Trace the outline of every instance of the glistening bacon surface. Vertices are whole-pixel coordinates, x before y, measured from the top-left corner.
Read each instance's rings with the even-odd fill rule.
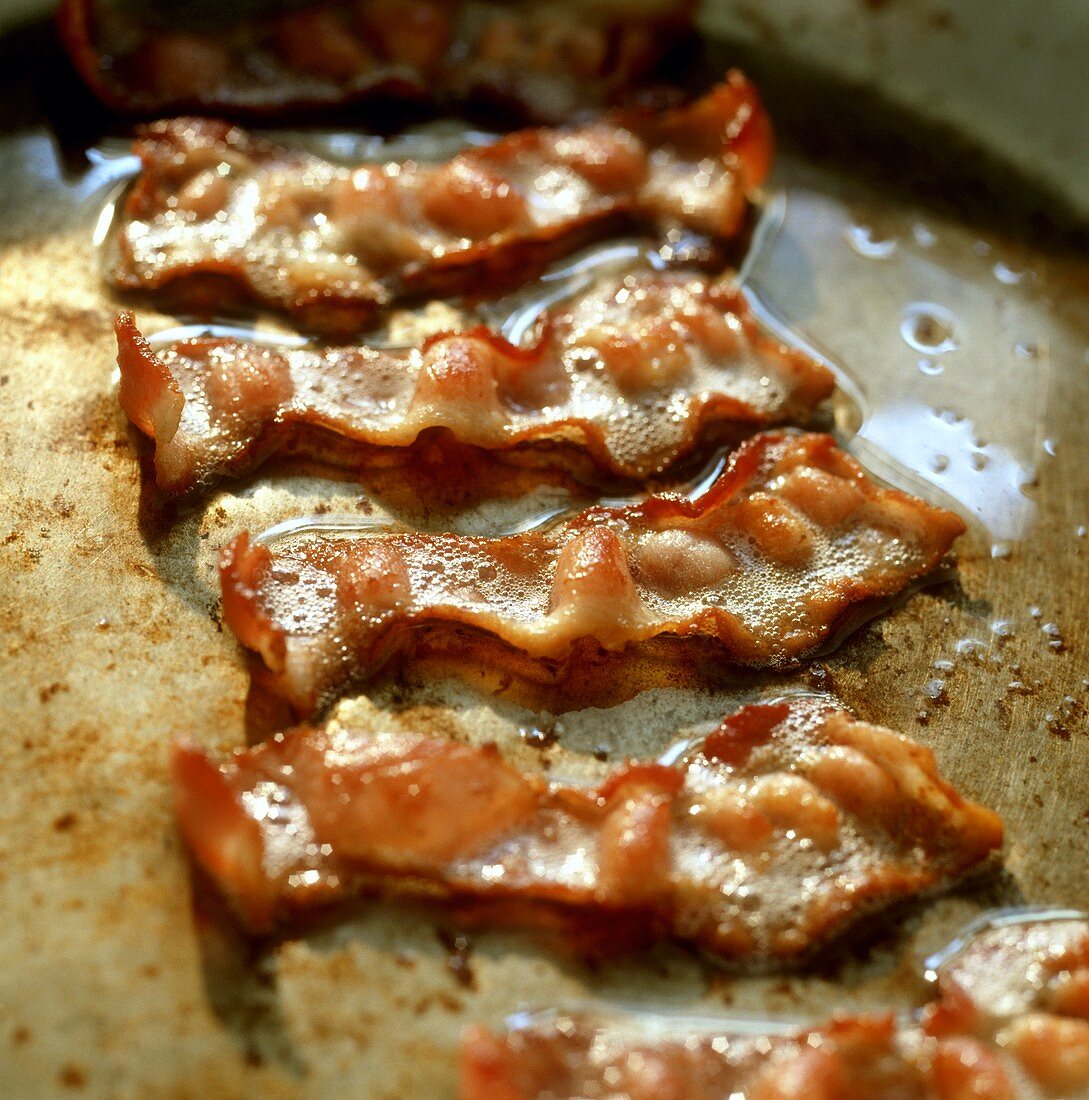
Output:
[[[664,470],[694,446],[704,428],[713,424],[759,425],[806,418],[834,387],[833,374],[803,353],[786,348],[760,331],[740,291],[687,274],[643,272],[603,280],[592,290],[541,317],[534,347],[520,349],[484,327],[432,337],[419,349],[387,350],[367,348],[287,349],[213,336],[187,340],[153,352],[127,312],[116,319],[121,402],[131,421],[156,441],[156,480],[162,490],[183,491],[227,473],[242,474],[282,447],[321,457],[329,438],[369,445],[406,446],[428,429],[445,428],[460,442],[496,451],[536,440],[578,441],[606,471],[638,479]]]
[[[907,1100],[1084,1100],[1089,1094],[1089,921],[1079,918],[1012,926],[979,935],[957,963],[938,972],[937,996],[916,1019],[898,1021],[891,1016],[843,1018],[795,1033],[774,1021],[746,1021],[743,1029],[727,1019],[718,1028],[706,1021],[550,1013],[499,1034],[472,1027],[461,1048],[461,1100],[536,1100],[547,1097],[714,1100],[733,1095],[752,1100],[858,1100],[867,1097]],[[969,986],[961,985],[966,968],[973,972]]]
[[[660,495],[633,507],[594,507],[550,530],[497,538],[407,533],[304,539],[275,551],[241,534],[220,556],[224,619],[244,644],[260,653],[281,693],[301,712],[310,712],[348,682],[366,677],[408,640],[408,628],[418,624],[474,627],[535,658],[564,658],[578,640],[592,639],[610,651],[660,635],[704,635],[718,640],[731,660],[748,666],[781,663],[810,652],[824,640],[851,606],[868,598],[890,596],[937,564],[964,527],[957,517],[897,491],[878,488],[826,435],[768,432],[744,444],[712,487],[696,500]]]
[[[144,114],[195,110],[227,114],[268,115],[374,99],[401,99],[447,105],[491,100],[541,122],[562,120],[579,108],[606,103],[644,75],[690,25],[692,5],[685,0],[623,6],[615,4],[440,2],[433,0],[334,0],[289,10],[242,18],[220,13],[220,26],[200,25],[186,5],[175,16],[142,22],[105,0],[61,0],[58,17],[63,39],[82,77],[101,100],[113,109]]]
[[[770,127],[751,85],[736,72],[700,100],[665,113],[639,109],[613,113],[580,128],[524,130],[436,165],[408,161],[351,169],[299,150],[288,150],[223,123],[186,117],[149,125],[135,143],[144,167],[124,206],[111,277],[119,288],[164,292],[197,308],[222,308],[228,290],[238,299],[288,311],[302,324],[326,333],[351,333],[378,309],[405,295],[478,293],[530,277],[547,261],[626,221],[687,227],[719,240],[734,237],[744,222],[749,194],[767,175],[771,150]]]
[[[362,733],[337,726],[294,730],[218,764],[195,747],[179,746],[173,760],[178,825],[194,855],[252,930],[261,931],[310,906],[351,894],[359,877],[460,896],[559,905],[594,918],[638,918],[656,932],[686,939],[726,956],[752,961],[795,958],[873,909],[943,885],[979,863],[1001,844],[1002,828],[994,814],[961,798],[939,775],[932,753],[898,735],[857,721],[816,699],[747,706],[727,719],[678,765],[629,763],[613,771],[596,791],[522,773],[503,760],[494,746],[476,747],[412,733]]]

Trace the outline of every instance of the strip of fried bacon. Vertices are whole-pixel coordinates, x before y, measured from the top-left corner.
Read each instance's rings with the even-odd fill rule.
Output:
[[[796,1031],[773,1022],[746,1021],[744,1027],[665,1019],[553,1013],[524,1021],[500,1035],[476,1026],[465,1034],[461,1055],[460,1094],[462,1100],[542,1100],[546,1097],[624,1097],[628,1100],[717,1100],[730,1095],[752,1100],[856,1100],[865,1097],[911,1100],[1085,1100],[1089,1097],[1089,920],[1081,916],[1060,920],[1029,921],[981,933],[954,964],[939,971],[936,995],[917,1018],[897,1020],[891,1015],[836,1018],[816,1028]]]
[[[62,0],[57,16],[63,40],[81,76],[99,99],[114,110],[146,115],[193,111],[265,117],[372,100],[403,100],[439,105],[494,104],[525,118],[558,122],[580,109],[603,105],[627,92],[690,29],[693,5],[687,0],[631,5],[575,4],[558,0],[542,4],[433,0],[335,0],[282,10],[245,18],[220,12],[218,25],[202,25],[189,11],[143,22],[105,0]]]
[[[598,465],[613,474],[641,479],[664,470],[691,450],[709,427],[763,425],[806,419],[834,388],[833,374],[802,352],[788,348],[762,333],[739,290],[686,274],[645,272],[603,280],[592,290],[541,317],[534,346],[522,349],[483,327],[431,336],[421,348],[390,350],[361,347],[287,349],[212,336],[186,340],[155,352],[140,333],[130,312],[116,320],[121,402],[131,421],[155,440],[156,480],[161,489],[180,493],[225,474],[243,474],[280,449],[319,458],[329,450],[329,440],[402,448],[430,429],[447,429],[459,442],[495,451],[539,440],[579,440]]]
[[[821,699],[799,698],[747,707],[731,715],[679,764],[629,763],[614,769],[596,790],[521,772],[505,761],[494,745],[479,747],[409,732],[362,732],[340,726],[295,729],[219,763],[191,744],[175,747],[173,766],[177,822],[194,856],[252,931],[264,931],[307,909],[352,894],[363,877],[406,890],[440,891],[455,897],[562,906],[590,919],[640,919],[656,934],[683,938],[724,956],[751,961],[796,959],[866,914],[904,898],[943,886],[986,859],[1002,842],[1002,826],[994,813],[965,800],[939,775],[932,752],[890,731],[857,721]]]
[[[410,533],[299,539],[275,551],[243,533],[225,548],[219,560],[224,619],[243,644],[261,654],[277,689],[301,713],[310,713],[348,683],[364,679],[407,642],[413,625],[432,624],[455,630],[466,625],[536,659],[565,658],[579,640],[591,639],[610,652],[663,634],[716,638],[731,661],[752,666],[783,664],[813,651],[860,601],[893,595],[938,564],[964,526],[956,516],[900,492],[877,487],[828,435],[768,431],[743,444],[714,484],[696,500],[663,494],[627,507],[593,507],[552,529],[496,538]]]
[[[547,262],[627,222],[688,228],[720,241],[736,236],[745,221],[750,193],[764,180],[770,162],[771,130],[750,83],[734,72],[724,82],[690,105],[662,112],[638,109],[616,111],[579,128],[524,130],[436,165],[411,161],[346,168],[301,150],[288,150],[221,122],[184,117],[145,126],[135,145],[144,167],[127,199],[116,237],[111,279],[119,288],[163,292],[192,308],[221,311],[232,298],[290,312],[300,325],[329,335],[353,333],[380,308],[406,296],[480,294],[533,277]]]

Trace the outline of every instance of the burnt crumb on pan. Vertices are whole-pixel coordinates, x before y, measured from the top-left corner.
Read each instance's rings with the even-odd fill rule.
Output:
[[[557,721],[552,716],[545,716],[536,724],[522,728],[520,732],[522,739],[526,745],[539,750],[546,750],[559,743],[559,727]]]
[[[447,953],[446,968],[458,985],[471,990],[476,990],[476,979],[470,964],[470,957],[473,943],[467,935],[453,932],[446,928],[438,928],[435,934]]]
[[[70,1089],[82,1089],[86,1087],[87,1079],[85,1071],[79,1066],[70,1063],[63,1066],[58,1073],[59,1083],[64,1087]]]
[[[40,702],[44,704],[48,702],[59,693],[70,691],[69,685],[61,682],[54,682],[39,689],[38,694]]]
[[[455,1014],[464,1011],[464,1003],[457,997],[445,990],[440,990],[423,997],[411,1007],[415,1015],[423,1015],[435,1006],[450,1013]]]

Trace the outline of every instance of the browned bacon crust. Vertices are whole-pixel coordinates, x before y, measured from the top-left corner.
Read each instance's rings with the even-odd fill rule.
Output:
[[[260,653],[278,689],[302,713],[310,712],[347,682],[366,677],[407,641],[407,628],[424,623],[474,627],[537,659],[565,657],[578,640],[590,638],[611,651],[660,635],[703,635],[719,640],[729,658],[744,665],[770,665],[800,657],[820,645],[850,606],[868,598],[890,596],[937,564],[964,528],[958,517],[900,492],[878,488],[828,435],[770,432],[743,444],[714,485],[696,501],[664,495],[622,508],[595,507],[550,530],[497,538],[406,533],[308,539],[276,552],[241,535],[224,550],[220,564],[224,619],[244,644]]]
[[[175,29],[136,21],[103,0],[62,0],[57,14],[62,37],[77,70],[98,98],[114,110],[142,114],[194,111],[265,117],[372,100],[402,100],[448,106],[479,102],[499,105],[529,119],[558,122],[582,108],[604,105],[624,93],[690,28],[693,5],[687,0],[668,0],[624,12],[611,5],[447,2],[432,0],[333,0],[270,16],[231,21],[215,29],[181,24]]]
[[[641,273],[606,280],[564,307],[542,315],[534,347],[518,348],[485,327],[433,336],[419,349],[385,350],[365,347],[286,349],[212,336],[190,339],[154,352],[128,312],[116,319],[121,402],[130,420],[156,441],[156,481],[161,489],[180,493],[225,474],[243,474],[280,448],[321,458],[329,441],[404,448],[427,430],[445,429],[459,442],[494,451],[541,440],[578,441],[604,471],[639,480],[663,471],[691,449],[710,426],[757,426],[808,418],[835,386],[832,373],[805,354],[776,342],[761,331],[738,290],[685,274]]]
[[[725,956],[753,961],[796,958],[862,915],[902,898],[947,884],[1001,846],[1002,826],[993,813],[964,800],[941,778],[931,752],[889,731],[858,722],[818,700],[797,700],[750,706],[732,715],[679,765],[629,763],[613,771],[596,790],[518,772],[492,745],[481,748],[411,733],[363,733],[340,727],[294,730],[218,764],[194,746],[178,746],[173,757],[177,822],[199,865],[209,873],[249,928],[259,931],[316,904],[352,894],[360,877],[463,897],[560,905],[593,917],[640,918],[655,932],[690,940]]]
[[[580,128],[524,130],[435,166],[410,161],[348,169],[306,152],[283,148],[221,122],[184,117],[145,126],[135,146],[144,166],[125,204],[110,276],[118,288],[163,292],[193,308],[222,310],[232,297],[287,311],[302,325],[329,334],[353,332],[380,308],[408,295],[479,293],[533,276],[546,262],[627,221],[687,227],[721,241],[735,236],[744,222],[749,196],[769,170],[770,128],[750,83],[735,72],[702,99],[671,111],[621,110]]]
[[[460,1090],[461,1100],[535,1100],[539,1098],[624,1096],[628,1100],[659,1100],[662,1096],[701,1100],[743,1095],[748,1100],[858,1100],[863,1097],[895,1097],[899,1100],[1086,1100],[1089,1087],[1089,920],[1074,917],[1013,925],[984,932],[974,939],[961,957],[939,971],[935,997],[916,1019],[896,1021],[892,1016],[840,1017],[815,1028],[794,1032],[773,1022],[746,1021],[743,1029],[727,1019],[717,1028],[709,1022],[553,1013],[497,1034],[475,1026],[466,1033],[462,1044]]]

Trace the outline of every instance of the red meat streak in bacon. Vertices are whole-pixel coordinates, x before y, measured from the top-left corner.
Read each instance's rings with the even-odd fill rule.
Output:
[[[279,449],[320,459],[339,443],[338,462],[352,443],[361,458],[364,446],[406,447],[427,430],[444,429],[461,443],[496,451],[541,440],[570,441],[573,433],[603,470],[635,479],[661,472],[692,449],[710,427],[763,425],[809,417],[835,386],[832,373],[805,354],[780,344],[761,332],[740,291],[685,274],[639,272],[609,279],[539,318],[535,345],[522,349],[484,327],[432,336],[419,348],[396,351],[370,348],[286,349],[212,336],[186,340],[155,352],[143,337],[130,313],[119,313],[116,323],[121,404],[132,422],[155,440],[156,481],[162,490],[181,493],[223,474],[242,474]]]
[[[994,814],[961,798],[940,775],[930,751],[811,699],[752,706],[726,719],[719,731],[678,765],[630,763],[615,769],[595,790],[516,770],[493,745],[478,747],[408,732],[369,733],[338,727],[296,729],[218,763],[190,744],[175,748],[174,765],[176,819],[191,850],[250,930],[263,931],[314,906],[353,895],[363,880],[461,897],[565,906],[590,918],[639,916],[659,934],[690,940],[722,955],[750,960],[796,958],[876,908],[946,884],[987,858],[1001,843],[1002,828]]]
[[[657,1037],[640,1017],[602,1019],[591,1013],[551,1014],[499,1034],[474,1026],[463,1037],[459,1094],[463,1100],[530,1100],[543,1096],[623,1096],[631,1100],[659,1100],[663,1097],[707,1100],[741,1094],[749,1100],[857,1100],[862,1097],[896,1097],[902,1100],[1084,1100],[1089,1092],[1089,922],[1084,917],[1035,921],[1030,914],[1024,922],[979,931],[956,957],[939,969],[934,997],[915,1018],[897,1020],[892,1016],[842,1017],[794,1034],[770,1021],[763,1035],[757,1021],[747,1021],[744,1030],[733,1030],[727,1018],[717,1033],[703,1021],[685,1029],[684,1021],[656,1021]]]
[[[767,175],[771,152],[770,127],[750,83],[736,73],[692,105],[662,112],[631,109],[576,128],[519,131],[483,148],[466,150],[444,164],[400,163],[342,168],[309,153],[285,149],[224,123],[184,117],[146,126],[135,144],[144,166],[128,197],[114,244],[111,279],[118,288],[159,292],[196,309],[222,311],[226,304],[252,301],[289,312],[302,325],[326,334],[349,334],[371,319],[376,310],[408,296],[481,294],[532,278],[547,262],[628,222],[686,228],[726,241],[744,227],[749,197]]]
[[[824,640],[851,606],[870,598],[891,596],[936,565],[965,527],[956,516],[899,492],[876,487],[828,435],[764,433],[740,448],[716,483],[695,501],[665,495],[620,508],[595,507],[550,530],[493,539],[446,534],[394,533],[355,538],[326,536],[296,542],[279,551],[240,535],[223,551],[220,567],[224,619],[244,645],[259,652],[272,675],[274,687],[302,713],[310,713],[349,683],[367,677],[408,641],[407,628],[423,624],[451,630],[467,626],[535,659],[562,659],[584,638],[615,652],[658,635],[705,636],[722,643],[725,658],[747,666],[781,664],[810,652]]]
[[[622,95],[691,27],[692,5],[686,0],[630,13],[625,18],[580,7],[436,3],[431,0],[364,0],[311,4],[304,9],[232,23],[211,31],[193,24],[171,28],[141,24],[101,0],[62,0],[57,12],[61,36],[80,75],[102,102],[116,110],[138,114],[193,112],[264,117],[374,101],[399,100],[447,105],[498,104],[522,118],[558,122],[581,108],[598,106]]]

